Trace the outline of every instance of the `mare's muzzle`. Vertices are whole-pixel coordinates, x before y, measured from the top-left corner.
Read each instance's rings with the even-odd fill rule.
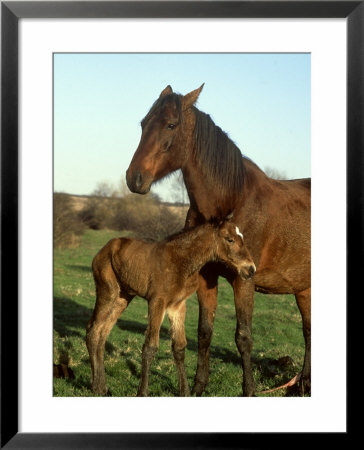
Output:
[[[131,171],[129,168],[126,173],[126,179],[127,185],[131,192],[141,194],[147,194],[150,190],[153,179],[152,175],[148,171],[143,174],[139,171]]]

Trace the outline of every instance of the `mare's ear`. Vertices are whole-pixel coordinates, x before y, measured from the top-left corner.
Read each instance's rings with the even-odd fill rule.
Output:
[[[161,92],[160,97],[160,98],[169,94],[173,93],[173,91],[170,85],[169,85]]]
[[[191,107],[197,100],[201,91],[202,91],[204,84],[204,82],[199,88],[185,95],[182,99],[182,110],[185,110]]]

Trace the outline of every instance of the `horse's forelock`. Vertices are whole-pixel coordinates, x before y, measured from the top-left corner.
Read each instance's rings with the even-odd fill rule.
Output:
[[[182,104],[182,97],[180,94],[172,93],[158,98],[153,104],[146,116],[142,119],[141,124],[143,128],[153,116],[159,114],[168,103],[175,103],[176,108],[180,119],[181,118]]]

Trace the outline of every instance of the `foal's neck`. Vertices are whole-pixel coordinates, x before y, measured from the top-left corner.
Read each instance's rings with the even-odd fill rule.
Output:
[[[187,231],[167,242],[167,246],[178,253],[179,266],[184,273],[191,274],[199,270],[208,262],[216,260],[216,231],[212,224],[205,224]]]

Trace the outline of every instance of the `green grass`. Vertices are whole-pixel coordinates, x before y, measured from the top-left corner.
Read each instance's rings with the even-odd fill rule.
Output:
[[[83,235],[80,247],[64,250],[56,249],[54,253],[54,363],[69,364],[75,375],[74,379],[54,378],[54,396],[93,396],[91,389],[91,370],[85,340],[85,327],[92,313],[95,301],[95,292],[91,269],[92,259],[99,249],[112,237],[118,236],[118,232],[89,230]],[[304,345],[300,315],[293,296],[279,296],[256,294],[253,322],[253,371],[257,392],[277,386],[286,382],[302,369],[304,353]],[[113,328],[106,344],[105,361],[107,383],[112,396],[134,396],[137,391],[141,370],[141,353],[147,322],[147,301],[136,297]],[[210,356],[210,380],[204,396],[241,396],[242,373],[239,354],[234,341],[235,327],[235,313],[232,288],[224,279],[220,279],[218,303]],[[151,368],[149,391],[150,396],[178,396],[178,387],[168,328],[168,319],[164,320],[161,328],[159,349]],[[186,331],[188,344],[186,351],[186,370],[189,383],[192,388],[197,363],[197,344],[198,304],[195,294],[187,302]],[[289,355],[294,364],[287,366],[278,366],[277,359]],[[284,396],[288,393],[283,389],[264,396]]]

